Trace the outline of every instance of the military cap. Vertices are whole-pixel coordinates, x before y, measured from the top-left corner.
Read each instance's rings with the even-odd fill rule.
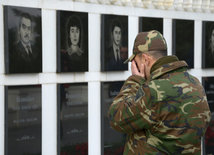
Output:
[[[133,51],[133,55],[127,59],[124,63],[129,63],[127,62],[132,61],[137,54],[146,52],[150,51],[163,50],[167,50],[167,45],[165,40],[161,33],[156,30],[151,30],[153,31],[145,32],[141,32],[137,35],[135,40],[134,42]]]

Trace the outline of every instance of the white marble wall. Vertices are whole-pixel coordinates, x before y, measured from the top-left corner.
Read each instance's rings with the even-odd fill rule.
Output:
[[[168,53],[172,54],[172,19],[186,19],[195,20],[195,49],[194,64],[195,68],[190,70],[190,72],[201,80],[201,76],[214,76],[214,69],[201,69],[202,39],[202,20],[214,21],[214,17],[212,13],[214,8],[214,0],[128,0],[51,0],[0,0],[0,93],[0,102],[0,154],[4,155],[4,85],[17,85],[42,84],[42,154],[47,155],[47,154],[56,155],[57,142],[56,135],[57,128],[56,97],[56,83],[88,82],[88,96],[89,106],[88,110],[89,118],[89,131],[89,155],[99,155],[101,151],[100,146],[101,139],[100,138],[101,131],[100,130],[100,81],[111,81],[124,80],[131,74],[130,67],[128,71],[112,72],[100,72],[100,21],[101,14],[127,15],[129,18],[129,55],[131,55],[134,38],[138,32],[138,18],[143,16],[150,17],[160,17],[164,19],[164,35],[168,43]],[[8,5],[28,7],[38,8],[42,8],[42,29],[43,61],[43,73],[35,74],[18,74],[4,75],[4,53],[3,6]],[[56,73],[56,10],[65,10],[87,12],[89,13],[89,71],[84,73]]]

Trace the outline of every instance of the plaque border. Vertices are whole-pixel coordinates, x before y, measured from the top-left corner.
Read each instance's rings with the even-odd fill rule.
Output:
[[[203,154],[206,155],[206,151],[205,142],[205,137],[206,131],[205,134],[203,136],[201,141],[202,145]],[[202,77],[201,81],[202,79],[201,83],[203,87],[205,87],[205,83],[204,78],[206,77]]]
[[[5,132],[5,147],[4,145],[5,151],[4,150],[5,154],[6,155],[8,155],[8,120],[7,122],[8,114],[8,86],[6,86],[4,87],[5,95],[5,105],[4,103],[5,107],[5,110],[4,108],[5,112],[5,130],[4,128]]]
[[[7,19],[8,15],[8,7],[10,6],[3,6],[3,16],[4,20],[3,18],[4,24],[4,48],[5,64],[5,74],[8,74],[9,72],[9,44],[8,29],[8,17]]]
[[[103,115],[104,107],[103,109],[102,103],[104,103],[104,98],[103,91],[104,93],[103,89],[104,85],[106,82],[101,82],[101,104],[100,108],[101,116],[100,114],[101,119],[100,117],[101,123],[101,155],[104,155],[104,120]]]
[[[61,29],[60,24],[60,18],[61,20],[60,16],[60,12],[58,9],[56,12],[56,46],[57,44],[56,49],[57,50],[56,53],[57,60],[56,67],[56,71],[57,73],[61,72],[61,53],[59,52],[60,50],[60,48],[61,44],[60,46],[61,41],[60,34],[60,27]]]

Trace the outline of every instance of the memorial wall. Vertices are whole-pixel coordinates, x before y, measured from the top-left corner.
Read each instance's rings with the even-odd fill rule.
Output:
[[[118,94],[124,82],[131,74],[131,65],[123,63],[132,53],[134,39],[138,32],[153,30],[157,30],[162,33],[168,43],[168,55],[175,55],[181,60],[185,60],[188,65],[188,71],[199,79],[203,83],[212,115],[211,122],[202,141],[202,155],[214,154],[214,27],[214,19],[211,10],[202,12],[202,8],[199,12],[188,11],[171,5],[168,9],[158,7],[151,1],[148,6],[144,3],[138,3],[139,7],[130,2],[118,1],[106,3],[91,1],[86,2],[82,1],[58,0],[33,0],[29,1],[17,0],[1,0],[0,5],[0,84],[0,98],[2,102],[0,110],[0,155],[40,155],[44,154],[59,155],[73,155],[77,154],[88,155],[122,155],[126,138],[126,134],[116,132],[110,126],[107,114],[114,97]]]

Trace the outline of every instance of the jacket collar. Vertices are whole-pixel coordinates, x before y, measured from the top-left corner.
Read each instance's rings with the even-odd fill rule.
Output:
[[[183,69],[180,71],[186,71],[188,66],[186,62],[184,61],[179,61],[177,57],[175,56],[168,56],[164,57],[156,61],[153,65],[151,69],[151,73],[152,72],[149,78],[149,82],[150,81],[163,75],[167,73],[180,68]]]

